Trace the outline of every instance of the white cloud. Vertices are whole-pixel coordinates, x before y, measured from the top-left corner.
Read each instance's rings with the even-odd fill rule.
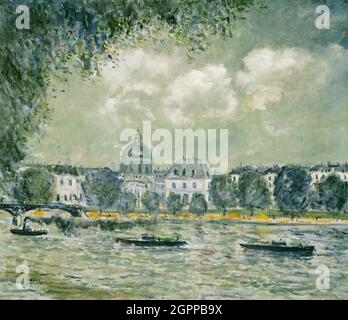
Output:
[[[143,81],[139,81],[141,82],[136,82],[132,84],[133,83],[125,84],[123,94],[125,94],[129,92],[139,92],[144,93],[149,96],[150,96],[158,92],[159,90],[158,85],[157,87],[154,83]]]
[[[285,125],[279,125],[274,124],[269,121],[264,121],[264,126],[267,132],[272,136],[280,136],[289,134],[289,128],[284,126]]]
[[[104,115],[105,114],[109,114],[114,112],[117,111],[117,108],[121,102],[120,100],[114,97],[112,98],[108,98],[105,103],[100,109],[99,112]]]
[[[249,96],[251,108],[265,110],[268,103],[278,102],[282,99],[283,95],[292,90],[293,86],[296,85],[296,78],[300,76],[306,67],[313,62],[312,56],[303,50],[295,48],[288,48],[275,50],[266,48],[252,50],[243,60],[245,68],[237,73],[236,80],[237,85],[246,92]]]
[[[236,109],[237,105],[237,98],[231,84],[231,78],[228,76],[226,67],[222,64],[216,65],[210,64],[200,69],[192,69],[183,74],[178,76],[167,88],[168,94],[162,98],[163,104],[166,107],[165,112],[173,124],[188,123],[197,118],[204,119],[224,117],[230,117]]]

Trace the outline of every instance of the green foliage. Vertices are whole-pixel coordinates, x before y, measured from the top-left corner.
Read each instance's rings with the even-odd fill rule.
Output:
[[[169,212],[173,214],[177,214],[178,213],[182,210],[183,206],[180,195],[172,192],[170,192],[166,202],[166,206]]]
[[[142,197],[141,201],[146,211],[150,213],[158,210],[159,209],[160,201],[160,197],[158,193],[147,191]]]
[[[132,211],[134,211],[136,204],[136,198],[131,192],[125,191],[123,192],[121,192],[117,204],[117,208],[120,212],[124,213],[128,213]]]
[[[202,215],[207,212],[208,205],[203,194],[198,193],[194,193],[189,204],[189,211],[194,214],[201,215]]]
[[[88,174],[82,184],[82,188],[87,199],[88,205],[95,205],[99,207],[101,213],[103,208],[104,209],[110,208],[116,205],[119,196],[120,190],[120,181],[116,173],[110,170],[102,170]]]
[[[348,196],[348,183],[343,181],[336,175],[330,175],[326,180],[318,184],[319,193],[319,197],[320,201],[326,210],[330,212],[343,212],[346,208]]]
[[[31,203],[33,204],[48,203],[52,201],[54,196],[54,178],[47,170],[43,169],[34,168],[30,168],[18,174],[13,192],[13,195],[16,200],[21,203]]]
[[[147,39],[161,40],[165,37],[175,39],[177,43],[186,46],[190,57],[206,48],[208,36],[212,34],[231,35],[233,22],[246,12],[249,7],[255,4],[262,6],[264,1],[258,0],[143,0],[136,1],[124,0],[47,0],[43,1],[31,0],[14,0],[0,2],[0,77],[1,81],[0,92],[0,170],[3,174],[15,171],[17,163],[24,158],[27,139],[34,133],[39,132],[40,124],[47,119],[50,109],[47,103],[48,95],[54,96],[50,83],[52,76],[64,79],[72,67],[79,69],[84,77],[99,73],[99,64],[108,61],[117,64],[119,50],[128,47],[137,46]],[[19,15],[15,13],[17,5],[26,4],[30,10],[30,29],[17,30],[15,22]]]
[[[305,210],[308,206],[310,202],[310,183],[311,179],[308,173],[304,169],[296,167],[284,166],[278,175],[275,180],[275,185],[274,194],[276,198],[277,204],[280,209],[291,213],[298,212]]]
[[[258,173],[251,171],[243,173],[240,177],[239,184],[239,202],[241,207],[249,209],[253,213],[254,209],[264,209],[270,206],[271,200],[269,191],[267,187],[265,179]]]
[[[313,210],[320,210],[322,209],[322,205],[319,194],[319,188],[317,184],[312,188],[310,188],[309,195],[309,208]]]
[[[229,178],[225,176],[214,176],[211,182],[210,193],[210,197],[214,205],[218,209],[222,209],[225,213],[227,208],[237,207],[238,203],[238,188],[237,184],[231,182]]]

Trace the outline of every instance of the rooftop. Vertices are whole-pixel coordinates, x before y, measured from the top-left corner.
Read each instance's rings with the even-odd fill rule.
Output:
[[[173,164],[165,174],[164,178],[186,178],[205,179],[209,179],[210,177],[210,169],[207,163],[201,162],[196,160],[192,161],[183,160],[182,162]]]

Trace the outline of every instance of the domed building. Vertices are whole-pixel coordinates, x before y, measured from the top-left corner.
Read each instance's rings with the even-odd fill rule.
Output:
[[[143,143],[143,138],[142,134],[138,130],[133,140],[133,143],[127,146],[123,151],[121,158],[120,171],[125,174],[135,174],[135,175],[139,174],[152,175],[152,160],[150,164],[144,163],[144,159],[148,157],[152,158],[151,154],[151,150]]]
[[[141,208],[141,201],[142,197],[146,191],[150,191],[158,193],[161,199],[161,203],[164,204],[165,200],[164,183],[160,176],[154,174],[152,163],[144,163],[144,159],[149,156],[152,160],[151,151],[143,142],[143,138],[141,133],[137,131],[132,144],[128,145],[123,151],[121,158],[120,170],[123,180],[124,189],[134,194],[136,198],[136,207]]]

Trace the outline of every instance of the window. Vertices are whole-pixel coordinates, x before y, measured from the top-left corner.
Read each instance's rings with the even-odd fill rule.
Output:
[[[178,170],[176,169],[174,169],[174,175],[177,176],[178,176]]]
[[[236,177],[234,175],[233,180],[233,182],[236,182]]]
[[[188,194],[184,194],[183,197],[183,198],[182,202],[184,206],[187,206],[189,202],[189,198]]]
[[[64,200],[67,201],[68,200],[67,195],[64,195]]]
[[[186,171],[187,170],[183,169],[182,174],[182,176],[186,176]]]
[[[176,183],[172,183],[172,188],[176,189],[174,188],[176,188]]]
[[[195,170],[192,170],[191,177],[194,177],[195,174]]]
[[[73,180],[69,179],[69,185],[72,186],[72,181]]]
[[[269,176],[269,181],[271,181],[271,176]]]
[[[60,185],[64,185],[64,180],[62,178],[60,181]]]
[[[195,189],[197,188],[197,185],[195,181],[192,185],[194,190]]]
[[[80,201],[84,200],[83,199],[83,197],[81,193],[80,195]]]
[[[59,193],[56,197],[56,201],[59,202],[60,202],[60,197]]]
[[[185,190],[187,186],[185,182],[184,182],[182,186]]]

